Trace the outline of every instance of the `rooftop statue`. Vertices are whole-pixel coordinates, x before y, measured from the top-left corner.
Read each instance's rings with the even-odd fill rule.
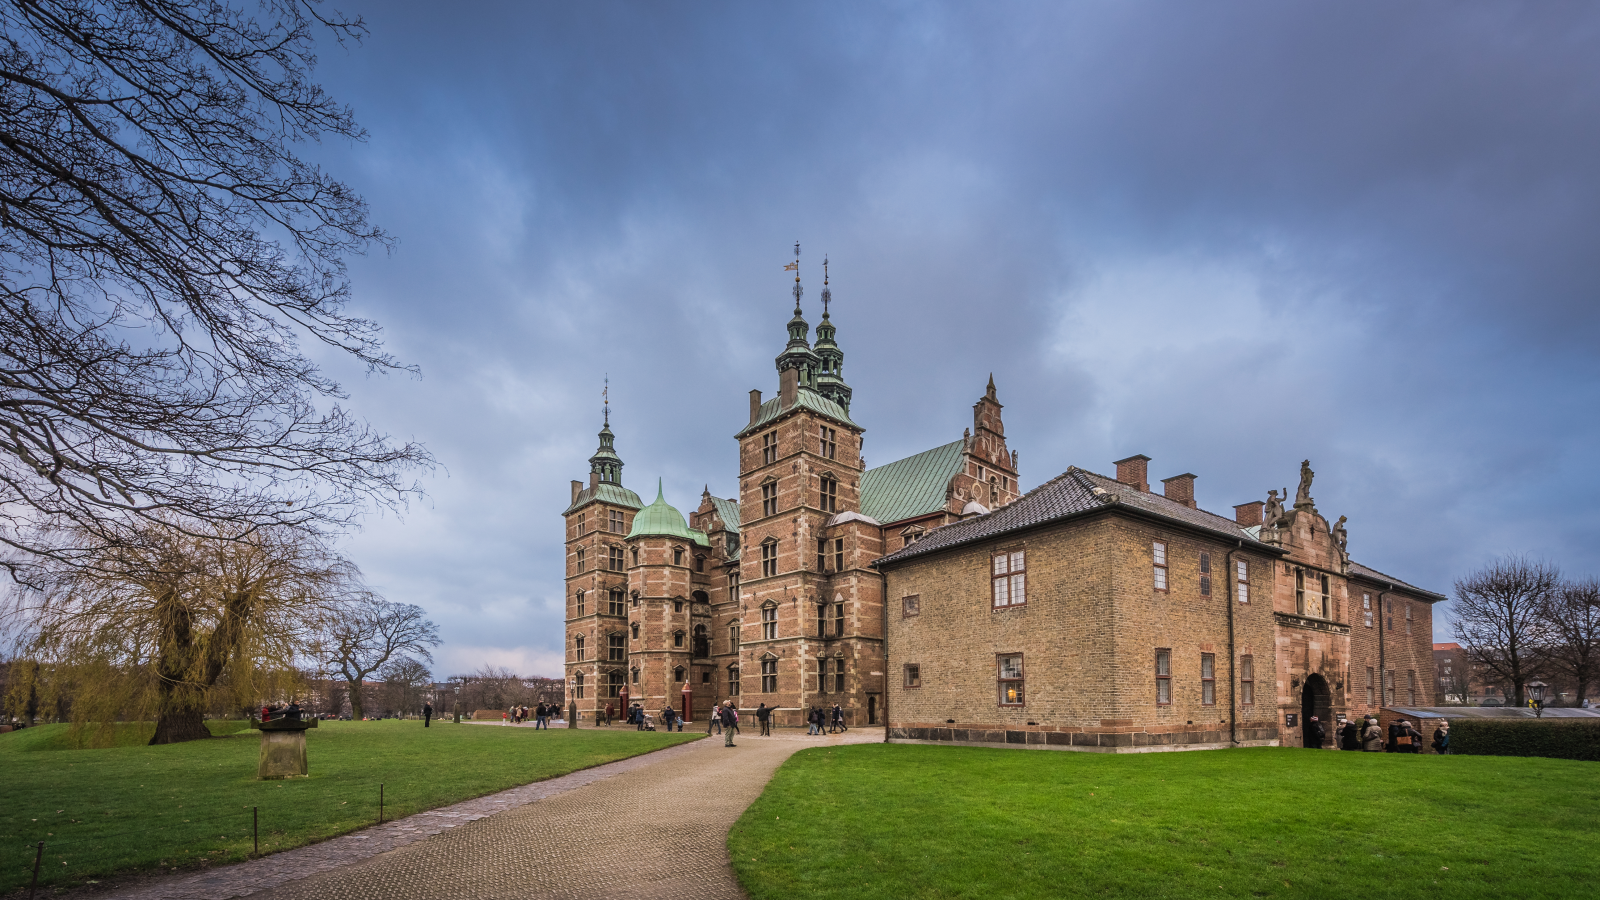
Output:
[[[1314,476],[1314,473],[1310,466],[1309,460],[1304,460],[1302,464],[1299,485],[1294,503],[1295,507],[1308,506],[1315,505],[1310,494],[1310,490]]]

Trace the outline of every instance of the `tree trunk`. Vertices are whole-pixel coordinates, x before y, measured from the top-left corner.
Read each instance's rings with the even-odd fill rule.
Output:
[[[164,712],[158,716],[155,733],[149,743],[151,745],[171,744],[203,739],[208,739],[212,736],[205,724],[202,711],[198,708],[184,708]]]
[[[161,630],[161,641],[156,662],[158,697],[156,729],[149,745],[171,744],[211,738],[203,719],[204,692],[191,681],[193,665],[194,645],[192,626],[192,612],[183,604],[175,591],[169,591],[158,602],[157,609]]]

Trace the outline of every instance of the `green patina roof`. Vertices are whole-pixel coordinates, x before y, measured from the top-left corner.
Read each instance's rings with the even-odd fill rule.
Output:
[[[712,496],[711,501],[717,515],[722,521],[729,532],[740,533],[740,508],[737,501],[719,498]]]
[[[587,504],[598,501],[633,509],[640,509],[644,505],[641,499],[636,493],[617,484],[602,482],[596,486],[584,488],[563,514],[570,513]]]
[[[795,409],[805,408],[860,430],[864,430],[850,419],[848,414],[840,404],[821,395],[809,387],[798,389],[795,403],[788,407],[783,407],[780,397],[766,401],[759,408],[754,421],[734,436],[740,438],[763,427]]]
[[[963,463],[963,440],[953,442],[865,472],[860,481],[861,512],[885,525],[938,511],[944,508],[951,479],[961,471]]]
[[[658,497],[648,506],[639,511],[634,518],[632,528],[626,539],[645,536],[655,536],[676,537],[709,547],[709,542],[704,532],[688,527],[685,517],[665,500],[660,481],[658,479]]]

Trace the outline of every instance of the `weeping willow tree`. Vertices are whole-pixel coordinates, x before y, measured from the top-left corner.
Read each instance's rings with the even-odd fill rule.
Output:
[[[154,745],[209,738],[203,714],[220,699],[239,709],[251,706],[260,698],[280,696],[298,689],[297,663],[311,657],[316,637],[352,602],[368,600],[356,568],[315,535],[297,528],[269,527],[241,535],[220,533],[200,537],[194,530],[146,523],[85,566],[82,559],[47,572],[13,594],[12,621],[21,628],[18,657],[32,662],[33,685],[12,685],[12,708],[21,692],[34,691],[42,707],[59,709],[78,727],[107,727],[115,721],[155,721]]]

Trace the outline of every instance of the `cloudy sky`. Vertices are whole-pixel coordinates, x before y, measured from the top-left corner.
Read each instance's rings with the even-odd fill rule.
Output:
[[[443,463],[423,504],[370,521],[349,549],[388,598],[422,604],[443,629],[437,676],[497,663],[530,674],[560,674],[562,510],[597,441],[602,379],[609,375],[624,482],[650,499],[657,477],[680,509],[736,490],[736,431],[747,421],[747,390],[772,391],[791,302],[783,266],[799,240],[813,324],[824,253],[832,260],[835,320],[873,466],[958,438],[992,371],[1028,488],[1074,464],[1102,472],[1134,452],[1153,456],[1152,479],[1193,471],[1201,506],[1219,512],[1295,482],[1300,459],[1313,460],[1319,509],[1348,517],[1352,555],[1373,567],[1438,591],[1499,553],[1537,553],[1574,574],[1600,574],[1600,479],[1595,471],[1600,401],[1600,9],[1586,4],[696,3],[340,3],[372,29],[360,47],[324,46],[318,77],[370,130],[369,142],[314,152],[371,202],[374,219],[400,239],[394,251],[354,261],[358,310],[384,323],[390,348],[424,375],[367,380],[334,360],[362,413],[393,435],[424,440]]]

